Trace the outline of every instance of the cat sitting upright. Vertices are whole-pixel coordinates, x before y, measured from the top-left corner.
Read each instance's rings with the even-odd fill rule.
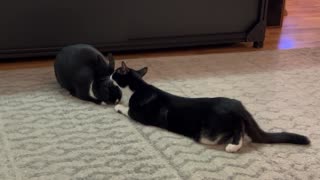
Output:
[[[70,92],[70,94],[83,100],[90,101],[95,103],[100,104],[104,102],[108,104],[114,104],[121,99],[121,90],[116,86],[110,80],[109,76],[113,73],[114,69],[114,58],[110,53],[106,59],[97,49],[96,50],[93,46],[85,44],[78,44],[64,47],[58,54],[54,63],[54,69],[56,78],[59,84]]]
[[[123,93],[123,99],[115,107],[116,111],[130,117],[134,120],[145,125],[155,126],[193,139],[198,142],[209,145],[219,144],[229,142],[225,149],[228,152],[237,152],[242,146],[243,138],[246,133],[254,143],[289,143],[306,145],[310,143],[309,139],[304,136],[292,133],[285,132],[277,133],[271,133],[263,131],[258,125],[252,116],[245,108],[240,101],[223,97],[209,98],[189,98],[176,96],[161,90],[145,82],[142,78],[147,72],[147,67],[137,70],[129,69],[123,61],[121,67],[117,69],[110,77],[116,85],[120,87]]]

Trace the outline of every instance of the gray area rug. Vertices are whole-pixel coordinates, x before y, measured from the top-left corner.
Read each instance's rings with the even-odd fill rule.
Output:
[[[167,179],[191,179],[195,180],[214,179],[320,179],[320,48],[314,49],[302,49],[283,51],[269,51],[155,58],[126,60],[129,66],[137,67],[148,66],[150,71],[146,76],[147,81],[163,89],[175,94],[192,97],[214,96],[224,96],[241,100],[253,114],[263,129],[271,131],[287,130],[309,136],[312,142],[311,146],[253,144],[247,142],[238,154],[225,153],[224,146],[208,147],[197,144],[188,139],[159,129],[140,125],[115,112],[112,106],[101,106],[75,99],[58,86],[55,80],[52,68],[26,69],[0,72],[0,179],[55,179],[59,180],[76,179],[138,180]]]

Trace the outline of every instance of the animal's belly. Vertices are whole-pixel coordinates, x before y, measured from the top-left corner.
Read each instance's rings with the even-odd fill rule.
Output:
[[[175,112],[172,112],[171,115],[169,111],[168,118],[168,130],[188,137],[195,138],[200,135],[199,134],[201,129],[201,124],[202,120],[200,116],[195,116],[195,113],[193,116],[187,113],[183,114]]]

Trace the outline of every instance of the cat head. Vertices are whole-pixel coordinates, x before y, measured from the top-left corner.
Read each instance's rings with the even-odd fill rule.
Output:
[[[98,57],[100,60],[105,62],[106,64],[106,68],[105,68],[107,72],[106,71],[107,75],[111,75],[114,71],[115,67],[115,61],[113,56],[110,52],[107,56],[108,57],[106,57],[99,55],[98,56]],[[101,66],[99,63],[98,66]]]
[[[147,67],[142,68],[138,70],[136,70],[129,68],[122,60],[121,66],[115,70],[113,74],[111,75],[110,79],[114,81],[119,87],[124,88],[130,85],[138,80],[141,80],[146,73],[147,73],[148,69]]]
[[[98,54],[97,58],[98,57],[99,61],[95,61],[97,62],[95,70],[97,82],[97,86],[96,88],[98,96],[99,99],[108,104],[114,104],[121,99],[122,94],[120,89],[118,86],[114,85],[113,81],[110,80],[110,75],[114,72],[115,66],[115,61],[113,56],[110,52],[105,58],[103,55]],[[101,63],[101,62],[105,62],[106,63]]]
[[[114,85],[113,81],[110,80],[109,77],[100,81],[97,88],[98,98],[107,104],[115,104],[120,101],[121,97],[122,97],[122,93],[119,87],[115,85]]]

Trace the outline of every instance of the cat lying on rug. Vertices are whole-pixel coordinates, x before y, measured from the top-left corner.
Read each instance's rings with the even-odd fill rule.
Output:
[[[65,47],[58,54],[54,63],[55,76],[59,84],[70,92],[70,94],[83,100],[90,101],[99,104],[103,102],[110,104],[115,104],[121,97],[121,92],[119,88],[113,84],[109,77],[114,71],[114,58],[110,53],[106,59],[97,49],[89,45],[83,44],[78,44]]]
[[[253,142],[260,143],[288,143],[305,145],[310,144],[309,139],[304,136],[292,133],[285,132],[277,133],[269,133],[262,130],[258,125],[250,113],[245,108],[240,101],[223,97],[209,98],[189,98],[173,95],[159,89],[145,82],[142,78],[147,72],[147,67],[137,70],[129,69],[123,61],[121,67],[117,69],[110,77],[116,85],[120,87],[123,93],[120,103],[115,106],[116,111],[130,117],[134,120],[145,125],[149,125],[159,127],[175,133],[183,135],[193,139],[197,142],[209,145],[220,144],[231,140],[225,149],[228,152],[237,152],[242,146],[244,134],[247,134]]]

